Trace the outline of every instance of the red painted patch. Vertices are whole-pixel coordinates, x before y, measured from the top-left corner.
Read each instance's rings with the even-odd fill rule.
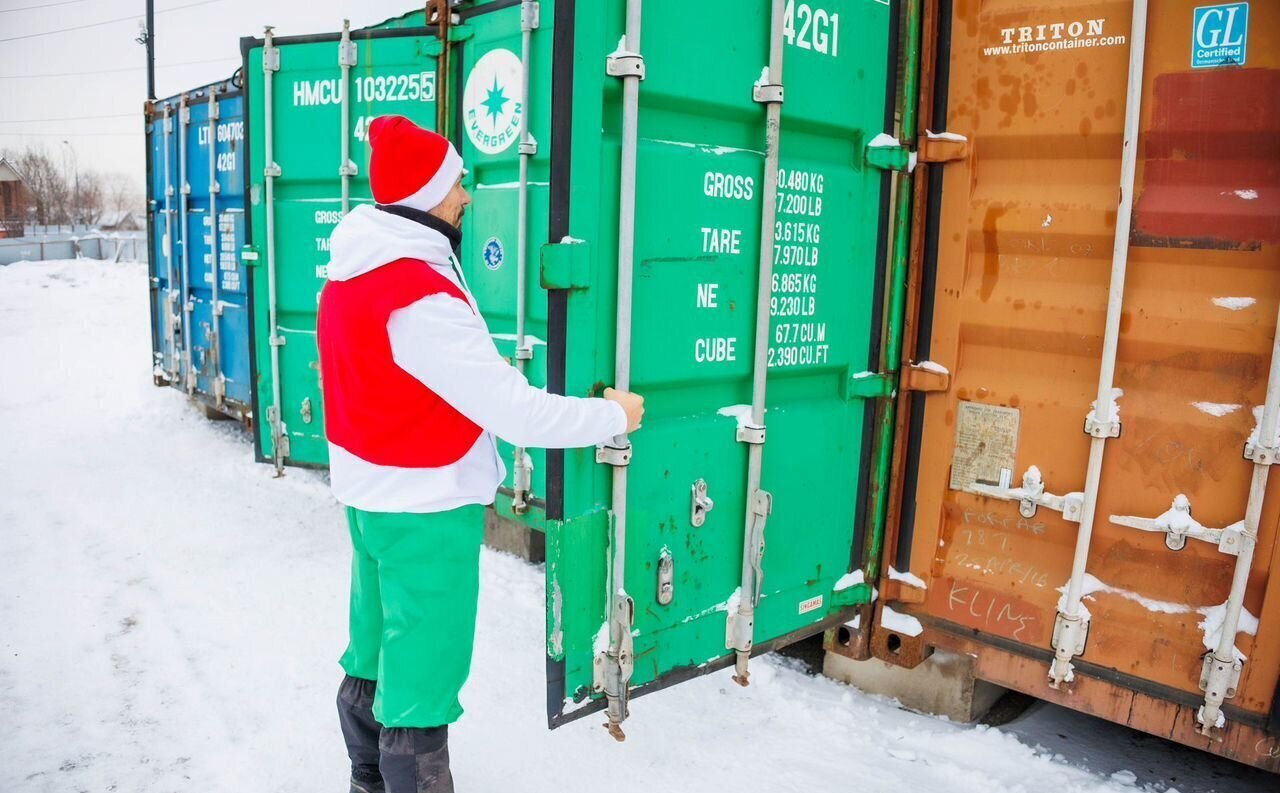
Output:
[[[1142,134],[1143,166],[1140,171],[1134,220],[1134,241],[1137,245],[1206,248],[1257,248],[1262,243],[1280,243],[1280,102],[1280,69],[1218,69],[1205,71],[1167,74],[1156,76],[1150,100],[1153,104],[1151,127]]]

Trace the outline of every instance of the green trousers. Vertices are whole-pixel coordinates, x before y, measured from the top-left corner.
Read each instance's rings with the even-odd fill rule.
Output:
[[[467,678],[472,657],[479,584],[479,554],[483,531],[483,506],[468,506],[441,513],[417,514],[367,512],[347,507],[347,517],[354,550],[350,602],[350,643],[339,663],[349,676],[378,681],[372,711],[383,727],[437,727],[455,722],[463,712],[457,696]]]

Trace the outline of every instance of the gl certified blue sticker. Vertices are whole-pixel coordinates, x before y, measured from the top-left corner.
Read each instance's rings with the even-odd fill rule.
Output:
[[[1246,1],[1212,6],[1198,7],[1193,10],[1192,51],[1191,68],[1208,68],[1228,66],[1242,66],[1246,62],[1248,30],[1249,5]]]
[[[482,256],[486,266],[491,270],[496,270],[500,268],[503,262],[505,254],[503,246],[500,240],[495,237],[490,237],[483,246]]]

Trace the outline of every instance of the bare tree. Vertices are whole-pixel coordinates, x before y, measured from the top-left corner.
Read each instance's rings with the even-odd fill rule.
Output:
[[[79,190],[77,211],[82,221],[90,224],[94,223],[105,207],[105,199],[106,191],[103,178],[98,172],[91,171],[79,174]]]
[[[127,174],[116,172],[103,175],[103,179],[105,208],[116,212],[131,211],[140,208],[144,202],[140,187],[134,178]]]
[[[104,210],[123,211],[135,210],[143,204],[142,192],[136,180],[128,174],[116,172],[74,171],[74,165],[64,157],[53,157],[43,145],[29,144],[21,150],[5,150],[2,155],[15,164],[24,177],[35,222],[41,225],[51,225],[75,222],[93,223]]]
[[[29,145],[17,155],[15,161],[25,180],[35,215],[35,221],[42,225],[65,223],[71,219],[71,191],[66,176],[42,146]]]

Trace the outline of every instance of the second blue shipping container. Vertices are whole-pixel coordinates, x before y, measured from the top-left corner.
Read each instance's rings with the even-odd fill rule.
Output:
[[[149,226],[153,372],[156,383],[182,389],[208,409],[245,421],[251,420],[251,373],[247,276],[239,253],[245,242],[245,124],[243,98],[237,77],[150,103],[147,114]]]

